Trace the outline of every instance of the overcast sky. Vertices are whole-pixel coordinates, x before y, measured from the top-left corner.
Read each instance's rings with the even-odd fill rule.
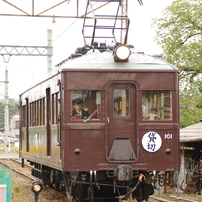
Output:
[[[52,18],[11,17],[6,17],[0,16],[0,45],[6,45],[47,46],[47,29],[52,29],[53,49],[54,53],[53,60],[53,69],[56,64],[65,59],[72,53],[74,53],[75,49],[84,45],[83,39],[81,33],[83,20],[71,19],[56,19],[54,24]],[[128,43],[134,45],[136,52],[144,52],[148,54],[161,54],[161,49],[154,41],[154,30],[151,29],[152,18],[161,17],[162,10],[167,6],[171,4],[173,0],[143,0],[143,6],[139,5],[138,1],[132,0],[128,0],[129,13],[130,23]],[[0,81],[4,81],[5,68],[7,67],[9,74],[9,97],[17,99],[21,93],[34,83],[46,77],[47,67],[47,59],[44,55],[43,57],[13,56],[10,58],[9,63],[5,63],[2,56],[0,58]],[[43,15],[75,15],[76,11],[75,0],[70,0],[69,4],[65,3]],[[45,10],[58,2],[62,2],[62,0],[35,0],[35,14]],[[32,0],[9,0],[9,1],[23,10],[31,14],[32,10],[31,11]],[[0,14],[10,13],[23,14],[2,1],[0,1]],[[3,99],[4,91],[5,88],[3,83],[0,83],[0,99]],[[79,13],[82,15],[86,6],[80,7]],[[86,2],[86,0],[82,0],[82,2]],[[113,12],[117,10],[112,9]]]

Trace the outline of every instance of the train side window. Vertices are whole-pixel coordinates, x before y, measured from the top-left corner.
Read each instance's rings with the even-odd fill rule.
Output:
[[[27,118],[27,113],[26,108],[27,110],[26,105],[25,105],[23,106],[22,107],[21,116],[22,120],[21,118],[22,123],[22,127],[26,127],[27,125],[27,120],[26,116]]]
[[[172,118],[172,95],[171,91],[142,91],[142,119],[145,120],[160,120],[158,121],[167,120],[171,120]]]
[[[70,101],[70,109],[71,113],[70,118],[72,121],[79,121],[83,120],[92,121],[100,120],[101,112],[101,91],[93,90],[85,90],[79,91],[71,91],[70,96],[71,100]]]
[[[37,100],[36,103],[36,125],[40,125],[40,100]]]
[[[39,100],[40,116],[39,114],[40,118],[38,119],[40,120],[39,125],[43,125],[43,113],[42,112],[43,108],[42,99]]]
[[[35,126],[38,124],[36,122],[38,121],[36,120],[37,118],[37,114],[36,111],[37,113],[36,108],[36,101],[35,101],[31,103],[30,104],[30,126]]]
[[[52,124],[57,124],[59,112],[60,110],[59,109],[58,94],[60,93],[56,92],[58,93],[52,94]]]
[[[130,111],[129,106],[130,106],[129,99],[129,93],[130,93],[129,89],[121,88],[115,88],[113,91],[113,110],[114,108],[113,115],[116,117],[127,117],[129,115]]]

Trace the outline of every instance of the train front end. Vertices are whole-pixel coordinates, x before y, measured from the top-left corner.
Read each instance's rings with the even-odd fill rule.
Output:
[[[135,53],[131,48],[125,45],[120,44],[113,48],[97,46],[97,49],[86,47],[80,48],[80,54],[74,54],[66,61],[60,65],[61,73],[61,90],[60,94],[61,108],[61,149],[62,169],[65,174],[67,193],[69,200],[85,201],[86,200],[92,201],[108,199],[118,201],[135,199],[139,202],[147,200],[150,194],[153,194],[155,179],[159,173],[179,170],[179,124],[178,101],[178,69],[162,60],[158,58],[142,54]]]

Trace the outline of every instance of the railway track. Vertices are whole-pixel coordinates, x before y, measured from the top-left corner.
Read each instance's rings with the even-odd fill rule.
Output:
[[[30,181],[30,183],[33,181],[38,180],[31,175],[31,170],[33,167],[28,164],[25,163],[24,166],[26,167],[22,168],[21,166],[21,162],[19,160],[11,158],[7,159],[0,159],[0,163],[5,165],[5,166],[10,168],[11,167],[13,171],[21,176],[22,176]],[[68,200],[65,197],[65,196],[53,189],[43,186],[43,191],[42,193],[48,198],[47,201],[51,201],[53,199],[50,197],[61,198],[63,199],[61,200],[62,199],[57,200],[63,202]],[[172,202],[174,201],[183,202],[187,201],[192,202],[200,202],[196,200],[191,200],[180,197],[175,197],[169,196],[172,198],[168,199],[162,198],[155,196],[150,196],[148,202]],[[31,193],[31,198],[33,195],[33,193]],[[30,184],[27,184],[27,186],[30,186]],[[50,196],[50,193],[52,193],[52,196]],[[134,202],[136,202],[135,200]]]
[[[150,196],[149,198],[149,202],[171,202],[171,200],[166,199],[154,196]]]
[[[13,178],[15,178],[14,181],[16,181],[22,186],[20,192],[22,193],[23,197],[24,198],[19,201],[24,202],[33,201],[34,194],[33,193],[30,188],[31,182],[38,180],[39,179],[35,178],[31,175],[31,171],[33,167],[27,164],[23,164],[25,165],[23,169],[21,166],[21,162],[18,160],[10,158],[5,158],[7,159],[0,159],[0,163],[4,165],[5,167],[12,168],[12,171],[14,171],[12,175]],[[44,185],[43,184],[43,189],[40,195],[41,200],[39,201],[47,202],[51,201],[58,202],[68,202],[65,196],[59,192]]]
[[[31,172],[32,167],[26,164],[25,163],[26,168],[22,168],[20,164],[21,164],[21,162],[15,159],[9,158],[11,159],[1,159],[1,160],[0,164],[1,162],[4,166],[9,167],[11,167],[13,171],[16,171],[14,172],[18,173],[23,176],[30,179],[30,180],[34,180],[33,181],[37,179],[35,178],[30,174]]]
[[[149,202],[175,202],[173,201],[184,202],[186,201],[191,202],[199,202],[201,201],[188,199],[182,197],[170,196],[170,199],[159,198],[159,197],[154,196],[150,196]]]

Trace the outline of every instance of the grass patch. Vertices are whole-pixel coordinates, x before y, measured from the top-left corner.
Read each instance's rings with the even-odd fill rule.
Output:
[[[15,153],[15,145],[14,144],[10,144],[10,153]],[[0,144],[0,151],[1,151],[5,152],[4,151],[5,147],[4,149],[4,144]],[[8,147],[8,149],[9,149],[9,148]]]
[[[13,180],[12,183],[12,201],[14,202],[18,202],[22,201],[23,197],[21,192],[20,194],[21,185],[17,183],[17,182]]]

